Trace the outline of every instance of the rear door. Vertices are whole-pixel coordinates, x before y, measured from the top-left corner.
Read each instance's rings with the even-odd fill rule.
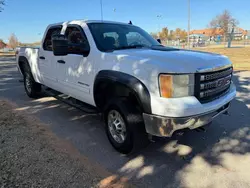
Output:
[[[58,89],[57,86],[57,74],[58,72],[56,70],[57,66],[55,60],[55,56],[53,55],[52,46],[52,36],[55,34],[60,34],[62,27],[62,25],[56,25],[58,26],[53,26],[48,29],[45,37],[43,41],[42,47],[39,52],[39,63],[38,63],[42,81],[44,85],[45,85],[54,89]]]

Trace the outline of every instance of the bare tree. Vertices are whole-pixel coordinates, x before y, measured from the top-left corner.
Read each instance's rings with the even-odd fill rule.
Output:
[[[14,33],[12,33],[9,38],[9,46],[14,50],[18,45],[18,40]]]
[[[3,10],[3,6],[5,5],[5,0],[0,0],[0,12],[4,11]]]
[[[212,34],[213,32],[214,34],[216,30],[219,29],[224,37],[224,41],[226,38],[227,34],[231,35],[229,36],[229,40],[230,39],[233,33],[235,27],[239,24],[238,20],[235,19],[228,10],[224,10],[224,12],[222,14],[218,15],[211,21],[209,25],[213,30]],[[231,32],[230,30],[229,32],[229,28],[232,28]],[[231,34],[229,34],[230,32]]]

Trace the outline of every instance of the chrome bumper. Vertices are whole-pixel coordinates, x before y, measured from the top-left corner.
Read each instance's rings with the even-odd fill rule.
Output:
[[[205,125],[209,123],[215,118],[219,115],[227,111],[230,103],[227,103],[227,104],[214,111],[204,114],[199,114],[199,115],[180,118],[178,118],[164,117],[150,114],[146,114],[144,113],[143,115],[145,126],[147,133],[155,136],[164,137],[171,137],[174,132],[178,130],[187,128],[192,129],[194,129]]]

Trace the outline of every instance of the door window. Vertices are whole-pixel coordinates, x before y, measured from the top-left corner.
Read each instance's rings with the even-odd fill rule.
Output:
[[[43,49],[47,51],[52,51],[52,36],[56,34],[60,34],[62,27],[63,26],[55,26],[57,27],[53,26],[55,27],[49,29],[46,35],[43,45]]]
[[[83,55],[83,50],[89,49],[89,44],[85,34],[84,35],[84,31],[80,28],[73,26],[68,26],[66,30],[65,35],[68,39],[69,46],[68,53],[71,54],[76,54]]]

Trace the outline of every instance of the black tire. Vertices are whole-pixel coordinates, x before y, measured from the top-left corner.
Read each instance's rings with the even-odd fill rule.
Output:
[[[24,70],[24,87],[27,95],[31,98],[38,98],[40,95],[41,89],[41,85],[38,83],[36,83],[32,75],[29,67],[27,65]]]
[[[128,154],[132,152],[135,152],[148,145],[149,141],[147,133],[146,133],[143,119],[142,114],[138,108],[127,100],[122,98],[118,98],[111,100],[106,106],[104,113],[105,125],[106,133],[110,142],[115,149],[121,153],[126,154]],[[108,120],[108,114],[115,110],[120,113],[120,114],[124,121],[126,128],[126,134],[124,142],[120,143],[115,140],[112,135],[109,127]]]

